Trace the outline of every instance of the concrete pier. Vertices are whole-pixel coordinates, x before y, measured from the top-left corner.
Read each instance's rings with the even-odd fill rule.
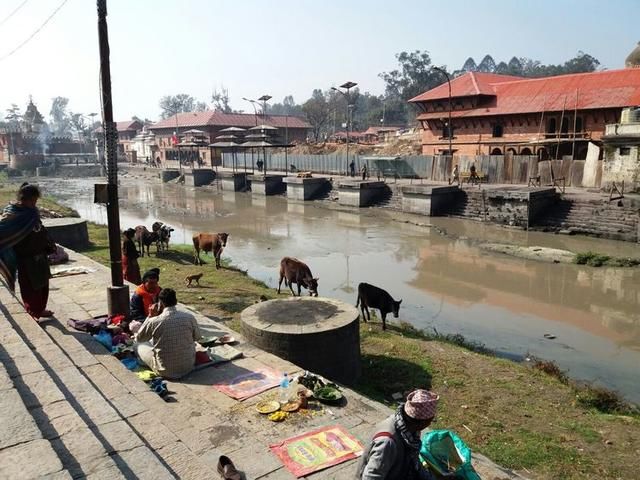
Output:
[[[254,305],[244,310],[241,315],[243,331],[249,343],[285,359],[295,363],[310,371],[317,372],[330,379],[347,384],[355,384],[361,374],[360,354],[359,313],[353,306],[333,299],[308,297],[291,297],[283,299],[271,300]]]
[[[458,198],[461,192],[458,186],[409,185],[401,187],[402,195],[402,208],[403,212],[412,213],[429,216],[433,216],[446,215],[454,205]]]
[[[284,175],[279,175],[269,174],[265,176],[258,174],[249,176],[249,181],[250,179],[252,193],[259,195],[275,195],[283,193],[286,191],[286,185],[283,181]]]
[[[248,190],[250,186],[250,183],[248,179],[249,174],[244,172],[237,172],[233,173],[227,172],[221,172],[219,175],[221,186],[223,191],[227,191],[240,192]]]
[[[43,219],[43,223],[49,233],[55,242],[60,245],[67,248],[76,249],[84,248],[88,246],[89,242],[87,224],[86,220],[79,218],[59,218]]]
[[[196,187],[210,184],[215,178],[215,172],[211,169],[194,169],[190,171],[185,171],[185,185],[190,186]]]
[[[284,177],[284,181],[287,185],[287,197],[296,200],[306,201],[315,199],[330,189],[330,183],[328,179],[319,177],[303,178],[292,176]]]
[[[387,187],[384,181],[341,181],[338,185],[338,203],[341,205],[359,207],[364,207],[373,205],[383,199]]]
[[[180,171],[177,169],[165,169],[160,172],[160,176],[162,183],[166,183],[180,176]]]

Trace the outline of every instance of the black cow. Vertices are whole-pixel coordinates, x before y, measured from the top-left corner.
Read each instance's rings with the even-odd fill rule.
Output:
[[[379,309],[382,318],[383,330],[386,330],[386,315],[391,312],[395,318],[398,318],[399,309],[402,300],[395,301],[387,291],[367,283],[360,283],[358,286],[358,294],[356,308],[360,305],[362,312],[362,316],[364,321],[370,320],[369,308],[375,308]]]
[[[159,251],[168,250],[171,234],[175,230],[171,227],[161,222],[154,222],[152,226],[152,231],[157,234],[158,238],[156,244],[157,242],[157,250]]]

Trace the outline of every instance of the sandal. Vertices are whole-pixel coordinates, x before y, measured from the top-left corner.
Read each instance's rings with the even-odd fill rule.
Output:
[[[220,456],[217,468],[218,473],[220,474],[223,480],[241,480],[242,478],[240,474],[237,470],[235,466],[229,457],[225,456]]]

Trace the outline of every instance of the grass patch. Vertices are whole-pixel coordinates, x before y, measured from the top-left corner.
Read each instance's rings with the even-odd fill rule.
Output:
[[[561,383],[566,384],[568,383],[568,378],[563,370],[554,362],[532,357],[531,359],[533,368],[542,372],[559,380]]]
[[[151,250],[151,256],[138,259],[142,273],[150,268],[157,267],[161,269],[160,282],[161,286],[175,289],[179,301],[207,315],[224,322],[230,322],[230,327],[240,331],[239,313],[245,308],[257,302],[277,297],[276,292],[263,283],[249,277],[246,273],[230,265],[223,259],[223,268],[216,270],[213,258],[209,261],[203,256],[206,263],[200,267],[193,264],[193,248],[186,245],[171,245],[170,250],[156,255],[154,246]],[[107,227],[89,223],[88,228],[91,245],[80,252],[104,265],[109,265],[109,255]],[[203,276],[200,280],[201,286],[186,287],[184,279],[187,275],[203,272]]]
[[[576,386],[577,390],[576,398],[578,403],[582,406],[586,408],[594,409],[602,413],[638,416],[640,419],[640,413],[637,407],[631,405],[622,398],[617,392],[601,387],[589,385]]]
[[[594,252],[590,251],[586,252],[577,253],[574,259],[574,263],[581,265],[586,265],[594,267],[608,266],[613,267],[634,267],[640,265],[640,258],[614,257]]]

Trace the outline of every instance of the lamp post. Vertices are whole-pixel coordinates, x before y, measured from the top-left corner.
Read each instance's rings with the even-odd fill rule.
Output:
[[[346,155],[346,170],[345,170],[347,177],[349,174],[349,154],[350,132],[351,124],[350,119],[352,106],[350,102],[349,90],[358,84],[354,82],[349,81],[340,86],[340,88],[346,89],[346,93],[339,89],[335,87],[330,87],[335,91],[341,94],[346,98],[347,104],[347,117],[346,140],[347,144]]]
[[[266,116],[267,108],[267,101],[273,98],[269,95],[264,94],[257,100],[262,102],[263,121],[263,125],[267,124]],[[263,158],[264,162],[263,171],[263,178],[265,178],[266,183],[267,169],[267,163],[266,152],[267,150],[265,146],[263,146]]]
[[[443,74],[444,74],[447,80],[448,86],[448,106],[449,104],[448,118],[447,133],[449,141],[449,148],[448,152],[453,158],[452,145],[452,126],[451,122],[452,108],[452,98],[450,77],[448,73],[443,69],[439,67],[435,66],[431,68]]]
[[[105,133],[105,147],[107,171],[106,197],[109,249],[110,253],[111,285],[107,290],[108,302],[108,313],[112,315],[119,314],[129,315],[129,288],[123,281],[121,253],[117,173],[117,129],[113,117],[110,68],[110,54],[108,38],[107,13],[106,0],[97,0],[99,50],[100,62],[101,91],[103,110],[103,129]]]
[[[257,126],[258,125],[258,121],[257,110],[255,104],[258,102],[255,100],[244,97],[241,98],[246,101],[251,103],[254,110],[255,125]]]

